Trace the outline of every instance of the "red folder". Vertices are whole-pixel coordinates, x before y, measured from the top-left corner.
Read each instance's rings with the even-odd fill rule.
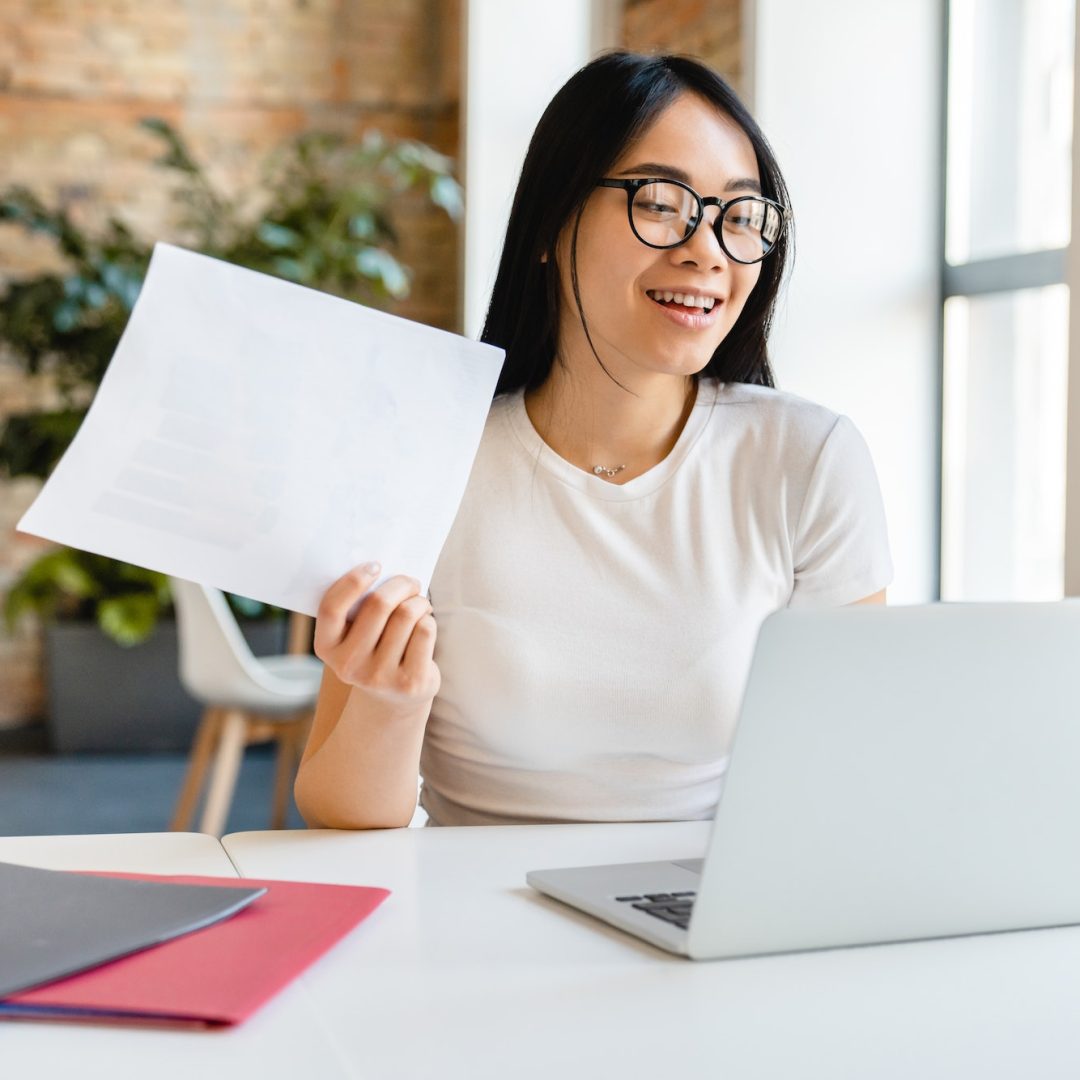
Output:
[[[0,1000],[0,1018],[67,1019],[172,1022],[224,1025],[243,1021],[369,915],[390,893],[381,888],[213,877],[114,874],[110,876],[221,886],[251,885],[268,887],[267,893],[227,920],[102,966]]]

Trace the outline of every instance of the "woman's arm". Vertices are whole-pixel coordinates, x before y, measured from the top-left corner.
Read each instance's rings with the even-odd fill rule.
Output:
[[[429,602],[419,594],[419,584],[413,579],[396,576],[364,596],[378,571],[360,569],[344,576],[326,592],[316,620],[315,652],[326,665],[312,729],[297,776],[294,796],[308,826],[349,829],[399,827],[407,825],[415,809],[419,756],[431,704],[439,688],[440,676],[432,657],[436,632]],[[346,616],[362,595],[363,600],[351,624]]]
[[[884,589],[876,593],[854,602],[852,604],[878,604],[882,605],[886,604],[886,591]]]

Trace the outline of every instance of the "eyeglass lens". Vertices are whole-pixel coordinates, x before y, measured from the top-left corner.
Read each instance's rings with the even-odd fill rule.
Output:
[[[632,205],[632,217],[634,228],[641,240],[658,247],[673,246],[683,241],[693,229],[699,212],[699,205],[691,192],[675,184],[659,181],[641,186],[635,194]],[[729,255],[738,260],[746,262],[758,261],[772,249],[779,236],[782,223],[780,212],[772,204],[756,198],[741,198],[727,209],[723,216],[722,242]]]

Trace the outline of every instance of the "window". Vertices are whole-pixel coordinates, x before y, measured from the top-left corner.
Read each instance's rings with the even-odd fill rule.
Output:
[[[1048,600],[1063,596],[1069,292],[1064,277],[1070,231],[1075,0],[949,0],[948,11],[943,378],[941,598],[945,600]]]

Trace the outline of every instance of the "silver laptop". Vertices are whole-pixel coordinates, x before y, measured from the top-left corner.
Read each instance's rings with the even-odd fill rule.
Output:
[[[701,960],[1075,924],[1080,917],[1080,600],[1051,603],[965,604],[780,611],[764,621],[756,647],[727,776],[705,854],[674,851],[670,862],[530,871],[530,886],[669,951]]]

